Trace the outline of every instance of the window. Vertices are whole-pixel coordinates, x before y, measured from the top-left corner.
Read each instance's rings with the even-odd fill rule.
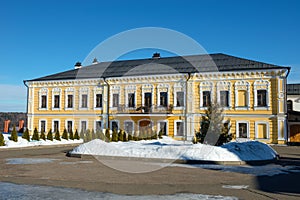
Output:
[[[287,111],[292,111],[293,109],[293,102],[290,100],[288,100],[287,103]]]
[[[161,134],[163,135],[167,135],[167,123],[165,122],[159,122],[159,132],[163,133]]]
[[[125,121],[124,126],[125,132],[128,134],[133,134],[133,122],[131,121]]]
[[[41,98],[41,108],[47,108],[47,95],[42,95]]]
[[[102,108],[102,94],[96,94],[96,108]]]
[[[144,94],[144,102],[145,100],[144,105],[147,107],[151,107],[152,105],[152,93],[147,93],[149,92],[145,93]]]
[[[229,92],[227,91],[220,91],[220,105],[224,107],[228,107],[229,105]]]
[[[183,136],[184,134],[184,127],[183,122],[179,121],[177,121],[176,124],[176,136]]]
[[[73,108],[73,95],[67,95],[67,108]]]
[[[112,121],[111,124],[111,129],[112,131],[117,130],[118,130],[118,122],[116,121]]]
[[[118,107],[119,105],[119,94],[113,94],[113,107]]]
[[[239,138],[247,138],[247,130],[248,132],[247,127],[247,123],[239,123],[238,126],[239,130],[238,128],[239,134]]]
[[[44,132],[45,134],[46,130],[46,122],[47,121],[44,120],[40,121],[40,132]]]
[[[263,107],[261,106],[267,106],[266,95],[267,91],[265,90],[257,90],[257,106]]]
[[[100,121],[96,121],[96,126],[95,130],[98,131],[102,131],[102,122]]]
[[[81,121],[81,131],[84,132],[87,130],[87,121]]]
[[[60,95],[54,95],[54,108],[60,108]]]
[[[168,93],[166,92],[160,92],[160,106],[162,106],[167,107],[168,103]]]
[[[57,131],[59,131],[59,121],[54,121],[53,124],[53,130],[56,134]]]
[[[88,95],[87,94],[84,94],[80,97],[82,97],[81,100],[81,108],[87,108],[88,106]]]
[[[262,139],[267,139],[268,136],[267,131],[267,124],[259,123],[261,124],[257,124],[257,138]]]
[[[67,121],[67,130],[69,134],[72,130],[73,128],[73,122],[71,121]]]
[[[203,107],[207,107],[211,105],[211,102],[210,91],[203,91],[202,96],[203,103]]]
[[[176,106],[179,107],[183,107],[184,105],[184,92],[176,92]]]
[[[135,107],[135,94],[133,93],[128,93],[128,107],[132,107],[130,108]]]

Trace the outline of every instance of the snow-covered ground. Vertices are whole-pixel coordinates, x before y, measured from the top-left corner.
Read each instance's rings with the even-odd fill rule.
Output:
[[[21,185],[10,183],[0,182],[0,199],[19,200],[45,199],[62,199],[66,200],[83,199],[95,199],[118,200],[171,200],[175,199],[186,200],[220,200],[234,200],[239,198],[233,197],[229,197],[217,195],[218,196],[198,194],[180,193],[172,195],[121,195],[109,193],[97,192],[91,192],[78,189],[65,188],[59,187],[41,186],[25,185]]]
[[[8,148],[25,147],[34,146],[51,145],[57,145],[70,144],[74,144],[83,143],[83,140],[69,140],[61,139],[61,141],[56,140],[54,139],[53,141],[49,140],[43,141],[45,140],[34,141],[30,141],[30,142],[23,138],[19,136],[18,138],[18,142],[16,142],[9,140],[10,134],[3,134],[5,142],[5,146],[0,146],[0,148]]]
[[[85,154],[107,156],[133,157],[142,158],[178,159],[185,160],[195,160],[218,161],[242,161],[265,160],[270,160],[276,158],[277,154],[270,146],[257,141],[237,142],[231,142],[220,147],[202,144],[192,144],[191,142],[177,141],[165,136],[163,139],[155,140],[120,142],[112,142],[108,143],[97,139],[83,144],[73,149],[72,154]]]

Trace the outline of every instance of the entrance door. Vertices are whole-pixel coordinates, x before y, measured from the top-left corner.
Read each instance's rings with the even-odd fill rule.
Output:
[[[152,133],[149,131],[152,131],[152,125],[151,121],[147,120],[142,120],[144,121],[140,121],[139,124],[139,134],[142,135],[147,135],[148,133]]]

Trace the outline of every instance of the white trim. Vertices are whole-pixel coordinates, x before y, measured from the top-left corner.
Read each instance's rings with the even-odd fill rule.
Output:
[[[212,104],[213,100],[213,95],[214,91],[213,82],[207,81],[203,82],[200,82],[199,87],[200,101],[199,105],[200,109],[205,109],[208,107],[204,107],[203,104],[203,92],[208,91],[210,92],[210,101]]]
[[[183,98],[183,101],[184,105],[182,106],[177,106],[177,92],[183,92],[183,97],[185,97],[186,93],[186,86],[185,88],[186,82],[182,80],[180,80],[180,81],[174,84],[174,104],[173,106],[174,110],[184,110],[186,107],[186,98]]]
[[[103,128],[103,120],[94,120],[94,131],[97,132],[97,122],[101,122],[101,126],[100,129],[102,132]]]
[[[54,121],[58,121],[58,131],[60,132],[61,123],[60,119],[52,119],[52,133],[55,133],[54,128]]]
[[[96,110],[101,110],[103,109],[104,97],[103,90],[104,92],[104,87],[102,86],[98,87],[100,86],[95,86],[93,90],[93,109]],[[96,102],[97,104],[96,98],[97,94],[102,94],[102,107],[96,107]]]
[[[255,121],[255,139],[270,139],[269,124],[269,122],[267,121]],[[258,125],[260,124],[264,124],[266,125],[267,137],[268,138],[259,138],[258,135],[259,134],[258,131]]]
[[[120,86],[116,85],[112,85],[111,87],[110,85],[110,92],[109,90],[110,96],[110,106],[109,106],[111,110],[114,110],[118,108],[118,107],[113,107],[113,94],[118,94],[118,104],[119,104],[118,106],[121,104],[121,90]]]
[[[61,94],[61,88],[53,88],[52,91],[52,110],[61,110],[62,95]],[[59,95],[59,108],[55,108],[54,106],[55,102],[55,98],[54,97],[55,95]]]
[[[137,107],[137,101],[136,86],[134,85],[127,85],[125,88],[125,96],[124,94],[125,102],[125,107],[128,109],[133,109]],[[128,93],[129,94],[132,93],[134,94],[134,101],[135,107],[129,107],[128,97]]]
[[[154,100],[154,96],[153,91],[154,93],[154,88],[152,84],[143,84],[142,87],[142,106],[145,106],[145,101],[144,103],[145,99],[145,96],[144,98],[145,93],[151,93],[151,102],[153,106]]]
[[[135,125],[133,120],[124,120],[124,122],[123,127],[125,132],[125,126],[126,122],[128,122],[132,123],[132,133],[126,133],[129,134],[133,135],[135,131]]]
[[[110,127],[109,127],[111,131],[113,131],[112,128],[112,124],[113,122],[117,122],[118,130],[117,129],[118,133],[120,129],[120,121],[118,120],[110,120]]]
[[[254,110],[269,110],[270,108],[270,82],[267,80],[256,80],[253,85],[254,93]],[[266,90],[266,106],[262,107],[258,107],[257,104],[257,90]]]
[[[167,106],[169,106],[170,102],[170,93],[169,89],[170,85],[168,84],[162,84],[162,83],[158,85],[157,88],[157,92],[156,90],[157,94],[157,105],[158,107],[161,106],[160,101],[160,93],[162,92],[166,92],[167,94]]]
[[[49,98],[48,93],[48,88],[41,88],[39,91],[39,108],[37,109],[42,110],[48,110],[48,96]],[[46,97],[46,108],[42,108],[42,96],[45,95]]]
[[[89,92],[89,88],[87,87],[83,87],[79,89],[79,104],[78,106],[79,110],[88,110],[89,108],[89,95],[90,97]],[[82,95],[87,95],[87,107],[82,107]]]
[[[249,121],[242,120],[240,121],[236,121],[236,139],[239,140],[245,140],[250,139],[250,134],[249,130],[250,132],[250,126],[249,128],[250,124]],[[247,138],[240,138],[239,135],[239,123],[246,123],[247,125]]]
[[[160,125],[161,121],[162,122],[166,123],[166,131],[165,135],[168,136],[169,135],[168,130],[168,125],[169,127],[168,122],[168,120],[158,120],[157,123],[157,135],[159,132],[161,128]]]
[[[72,123],[72,130],[74,134],[75,128],[74,130],[75,124],[73,119],[66,119],[65,122],[65,128],[68,132],[68,121],[71,121]]]
[[[75,108],[75,89],[72,87],[68,87],[70,88],[66,88],[65,91],[65,110],[74,110]],[[73,107],[71,108],[68,107],[68,95],[73,95],[73,101],[72,103]]]
[[[38,126],[38,131],[41,132],[41,121],[45,121],[45,133],[47,133],[48,132],[47,127],[47,120],[45,119],[39,119],[39,126],[38,124],[39,128]]]
[[[181,138],[185,137],[185,132],[184,134],[185,130],[185,124],[184,120],[174,120],[174,137]],[[183,125],[183,135],[181,136],[182,135],[177,135],[177,122],[181,122]]]
[[[88,123],[88,119],[80,119],[79,122],[79,128],[78,132],[80,133],[82,130],[82,122],[84,122],[85,120],[86,124],[86,130],[90,129],[89,128]]]
[[[217,83],[217,101],[220,105],[220,92],[223,91],[228,91],[228,107],[223,107],[225,110],[230,109],[232,108],[231,99],[231,82],[229,81],[220,81],[218,82]]]
[[[248,81],[241,80],[243,81],[238,81],[234,84],[235,88],[235,109],[238,110],[249,110],[250,108],[250,85]],[[247,94],[246,101],[246,105],[242,107],[240,107],[238,106],[239,102],[238,93],[240,91],[246,91],[246,96]]]

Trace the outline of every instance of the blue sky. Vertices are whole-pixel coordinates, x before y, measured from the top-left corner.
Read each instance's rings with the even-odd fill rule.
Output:
[[[288,82],[293,83],[300,82],[300,11],[300,1],[295,0],[279,1],[266,0],[262,1],[229,1],[214,0],[176,1],[129,1],[66,0],[37,1],[31,0],[1,0],[0,5],[0,64],[1,68],[0,79],[0,111],[26,111],[26,89],[22,81],[72,69],[76,61],[83,61],[91,50],[107,38],[126,30],[144,27],[162,27],[181,32],[194,39],[204,47],[208,53],[224,53],[274,64],[293,67]]]

